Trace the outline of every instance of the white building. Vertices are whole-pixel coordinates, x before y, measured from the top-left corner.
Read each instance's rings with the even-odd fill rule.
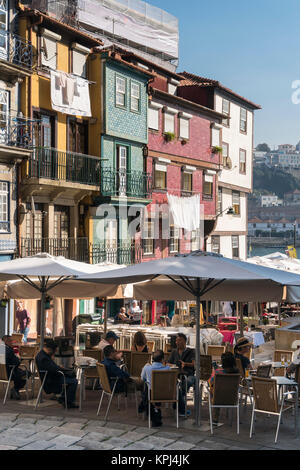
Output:
[[[287,167],[300,168],[300,153],[279,153],[278,156],[278,165],[284,168]]]
[[[260,109],[260,106],[240,96],[217,81],[197,76],[184,72],[185,81],[180,84],[179,90],[180,95],[188,97],[214,109],[224,115],[221,127],[221,139],[222,153],[220,157],[221,169],[218,176],[217,218],[214,229],[207,241],[206,249],[210,251],[221,252],[225,257],[247,259],[248,206],[247,199],[248,194],[252,192],[254,115],[254,111]],[[234,215],[227,214],[229,208],[233,208]],[[198,92],[201,87],[201,93]]]
[[[261,207],[270,207],[279,206],[283,205],[283,200],[278,198],[278,196],[273,194],[274,195],[262,195],[260,199],[261,201]]]
[[[270,235],[281,234],[285,234],[285,235],[294,231],[294,222],[283,218],[279,220],[262,220],[256,217],[249,220],[248,225],[248,234],[251,236],[258,236],[262,235],[262,233]],[[296,232],[298,236],[300,233],[300,218],[295,221],[296,225]]]

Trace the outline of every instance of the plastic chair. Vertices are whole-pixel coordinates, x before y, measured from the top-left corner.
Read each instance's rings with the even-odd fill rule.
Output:
[[[256,377],[265,378],[270,378],[272,366],[272,364],[267,364],[269,365],[261,365],[257,367],[256,376]]]
[[[178,411],[179,390],[178,371],[176,370],[153,370],[151,378],[151,387],[152,388],[148,387],[148,420],[149,428],[151,428],[151,418],[150,414],[151,410],[151,404],[158,403],[175,403],[176,407],[176,421],[177,429],[179,424]]]
[[[293,352],[289,350],[275,350],[274,353],[274,362],[281,362],[282,355],[285,359],[284,359],[286,363],[289,359],[291,362],[292,358]]]
[[[240,378],[240,374],[217,374],[214,376],[213,389],[213,393],[211,397],[211,389],[209,389],[209,412],[210,420],[211,434],[213,434],[212,409],[215,408],[225,408],[227,409],[232,408],[237,410],[237,434],[239,434],[239,394]]]
[[[151,362],[152,354],[150,353],[146,353],[131,351],[130,360],[130,373],[131,377],[140,379],[142,370],[145,365],[146,364]]]
[[[18,344],[16,345],[21,345],[24,337],[24,335],[20,333],[12,333],[12,335],[11,335],[13,343]]]
[[[289,406],[285,406],[288,395],[296,393],[290,391],[282,394],[282,398],[280,404],[278,400],[277,385],[275,380],[252,376],[253,396],[253,405],[251,422],[250,431],[250,437],[251,439],[254,428],[255,413],[261,413],[278,416],[278,420],[275,438],[275,443],[277,443],[278,436],[282,413],[296,406],[296,403]]]

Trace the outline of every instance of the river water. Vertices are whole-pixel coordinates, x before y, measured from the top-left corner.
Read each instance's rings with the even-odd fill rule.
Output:
[[[286,246],[277,247],[263,246],[252,246],[252,250],[250,253],[248,250],[248,256],[251,257],[258,256],[262,256],[270,254],[276,252],[284,253],[285,255]],[[298,250],[299,252],[299,247]]]

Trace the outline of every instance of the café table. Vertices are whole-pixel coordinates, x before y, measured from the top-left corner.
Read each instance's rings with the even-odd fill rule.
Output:
[[[82,403],[85,398],[85,382],[86,376],[85,371],[90,371],[94,373],[92,375],[96,377],[97,376],[97,372],[96,363],[95,365],[87,364],[81,364],[75,363],[75,366],[77,370],[77,376],[79,383],[79,410],[81,413],[82,409]]]

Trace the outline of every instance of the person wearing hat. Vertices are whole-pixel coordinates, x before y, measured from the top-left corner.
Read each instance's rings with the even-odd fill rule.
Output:
[[[105,336],[105,338],[102,338],[98,346],[96,347],[101,350],[102,350],[107,346],[109,345],[114,346],[114,344],[119,338],[114,331],[109,331]]]
[[[43,389],[48,394],[60,394],[58,401],[65,407],[63,384],[66,383],[67,408],[78,408],[78,404],[75,404],[75,399],[78,382],[76,378],[73,370],[63,368],[57,365],[54,361],[54,357],[57,345],[53,339],[47,338],[44,341],[44,346],[42,350],[40,350],[36,357],[36,364],[40,373],[42,381],[46,371],[47,374]],[[61,371],[65,376],[61,375]]]
[[[249,359],[246,355],[249,351],[252,346],[252,344],[249,340],[249,339],[245,337],[242,337],[238,339],[234,348],[234,355],[236,359],[240,359],[244,371],[244,373],[246,369],[252,369],[252,367],[251,363]]]

